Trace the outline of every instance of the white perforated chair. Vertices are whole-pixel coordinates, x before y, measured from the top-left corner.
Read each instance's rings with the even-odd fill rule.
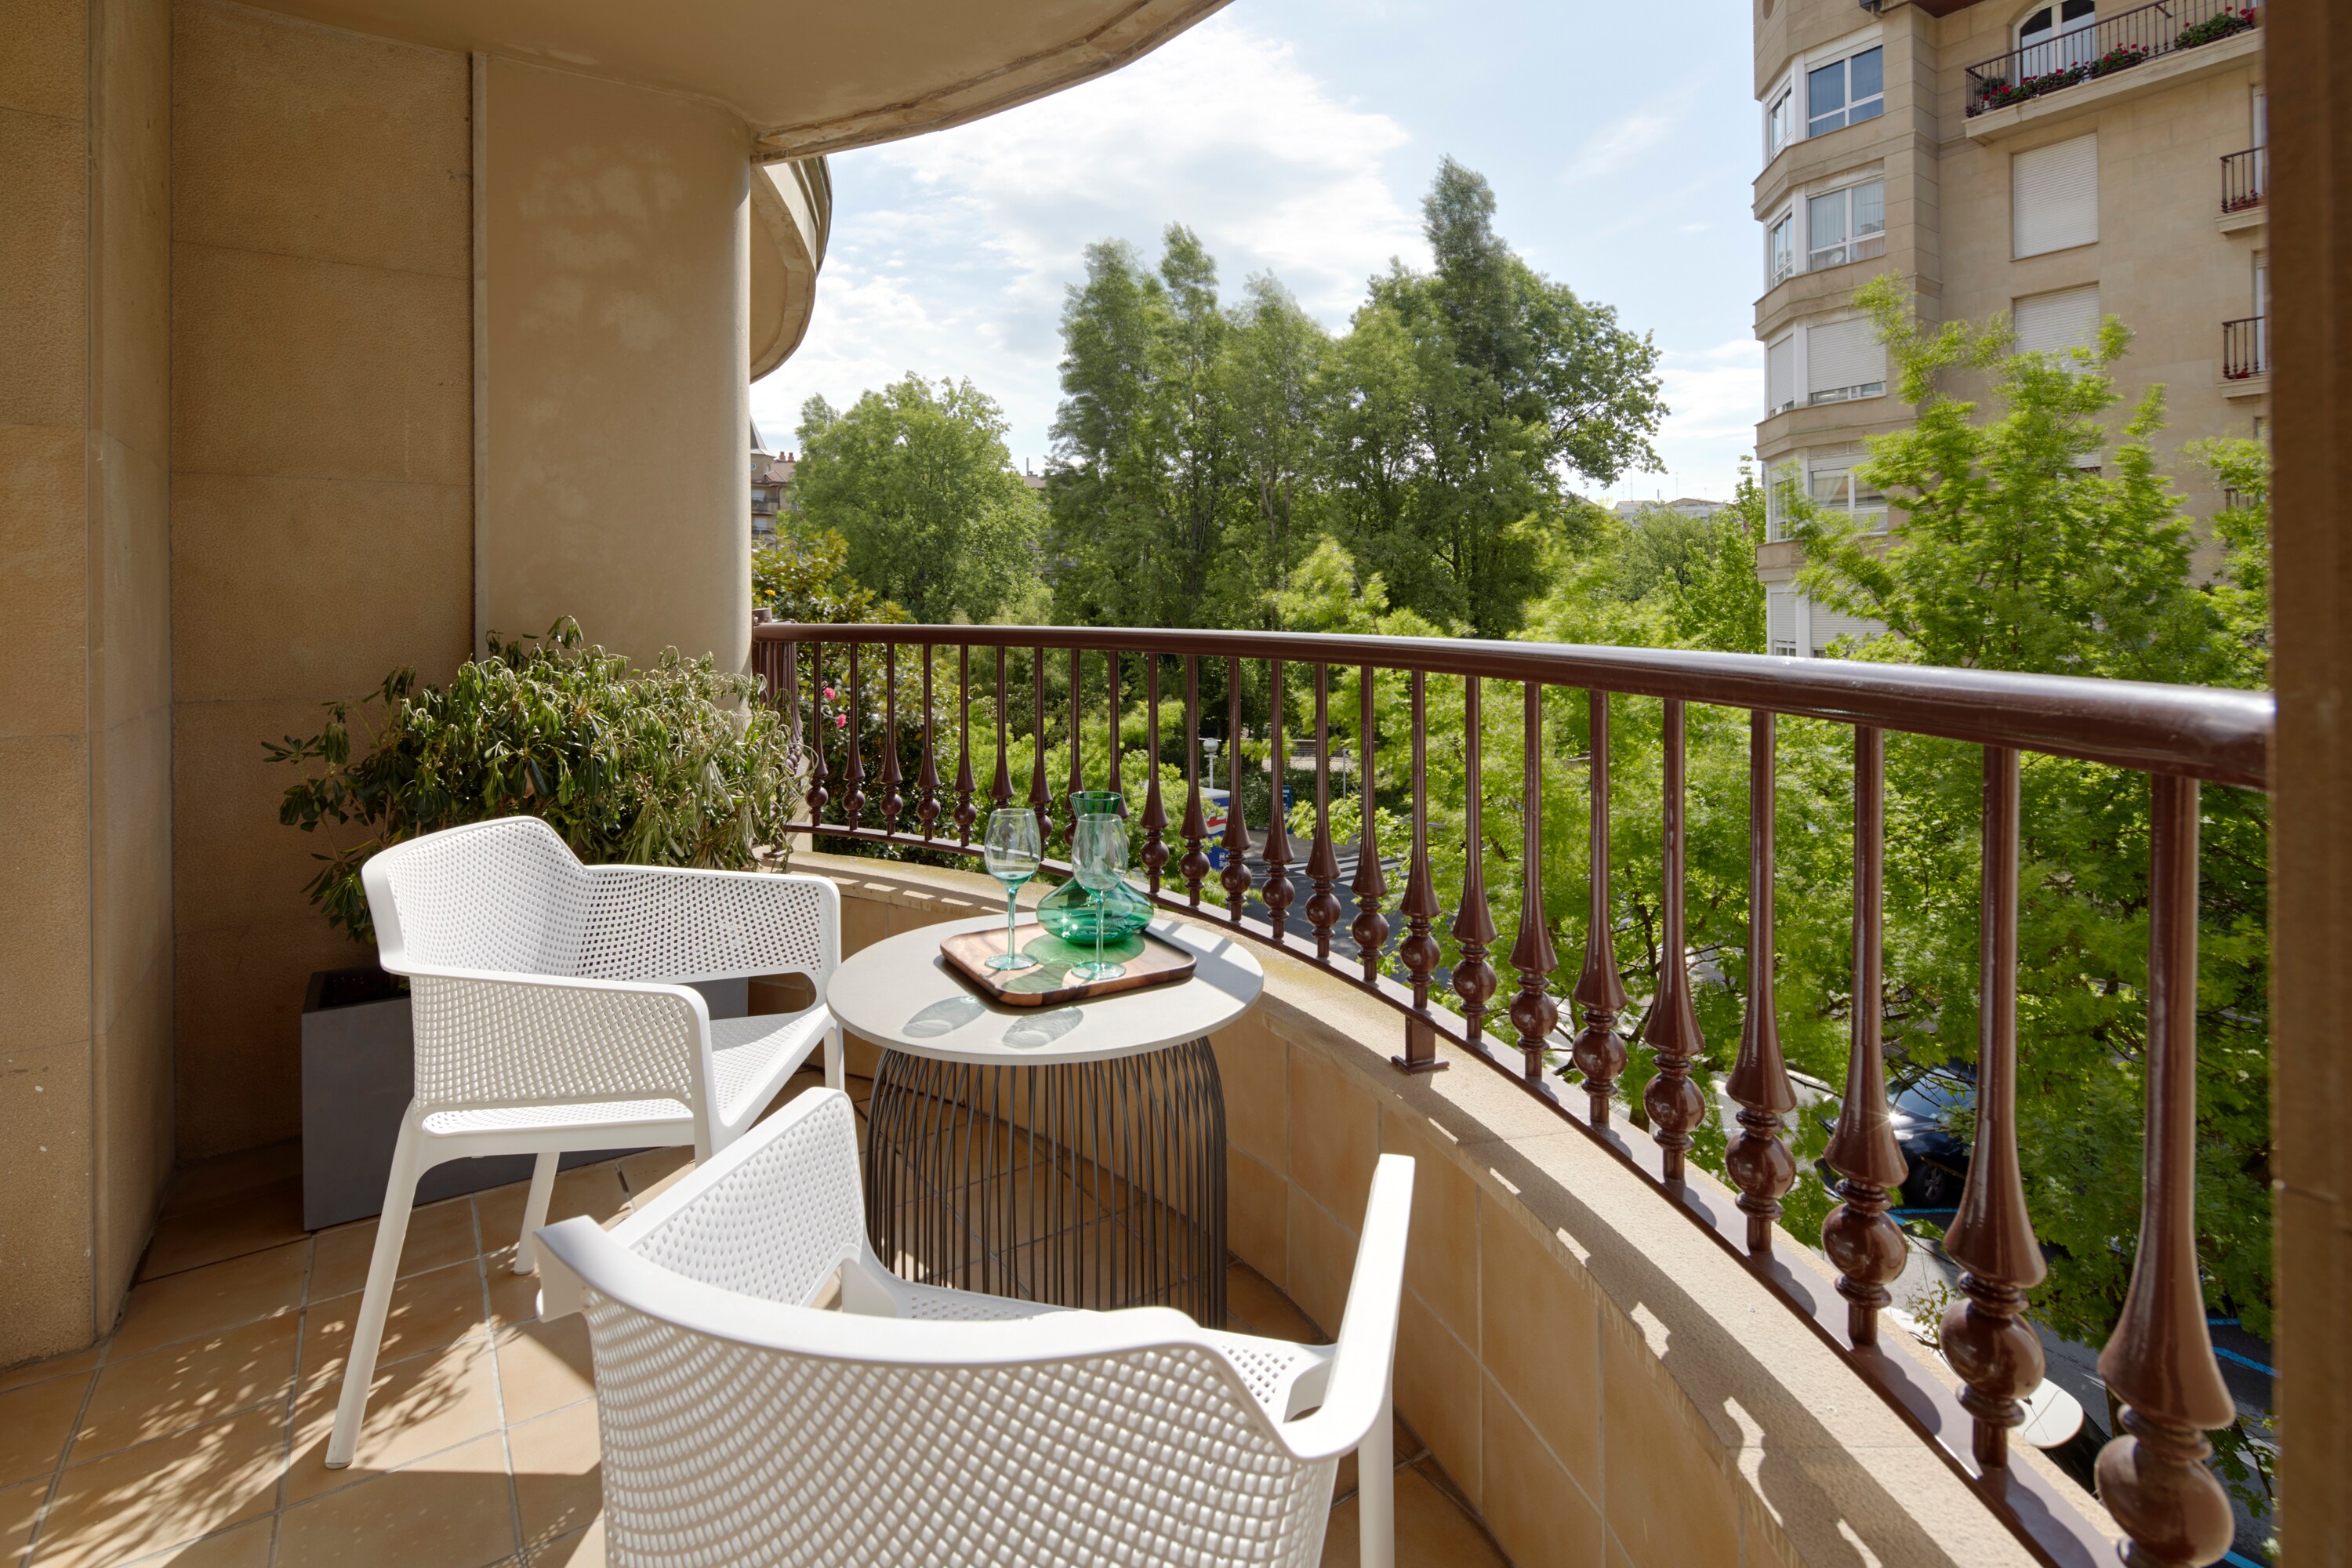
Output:
[[[383,969],[411,978],[415,1094],[402,1123],[326,1464],[347,1466],[354,1450],[417,1181],[431,1167],[459,1157],[521,1153],[536,1155],[513,1270],[530,1273],[562,1154],[569,1151],[689,1144],[706,1159],[747,1129],[821,1044],[827,1084],[843,1084],[842,1036],[820,998],[839,957],[839,891],[824,878],[580,863],[547,823],[516,816],[425,835],[373,857],[362,869]],[[685,983],[779,974],[806,974],[821,1000],[800,1012],[712,1021],[704,997]]]
[[[1358,1453],[1362,1563],[1393,1564],[1391,1372],[1413,1173],[1409,1158],[1383,1155],[1377,1168],[1338,1343],[1325,1348],[1204,1330],[1171,1308],[1074,1311],[909,1283],[890,1276],[866,1244],[851,1104],[841,1093],[812,1089],[609,1232],[581,1218],[542,1231],[541,1313],[586,1312],[593,1343],[608,1552],[629,1568],[719,1564],[1276,1565],[1311,1568],[1319,1561],[1339,1458]],[[838,1276],[842,1311],[814,1308]]]

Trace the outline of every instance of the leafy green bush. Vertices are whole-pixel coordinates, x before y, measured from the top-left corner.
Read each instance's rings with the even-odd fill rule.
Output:
[[[781,716],[756,702],[757,681],[667,651],[651,669],[631,672],[628,660],[587,643],[568,616],[541,637],[503,640],[491,633],[489,655],[461,666],[446,688],[418,687],[413,668],[395,669],[365,701],[383,708],[371,748],[353,760],[349,703],[332,702],[320,733],[266,745],[272,761],[324,769],[287,788],[279,820],[307,831],[355,826],[368,836],[314,857],[324,864],[306,889],[331,922],[364,942],[373,937],[359,868],[379,849],[434,830],[508,816],[534,815],[549,822],[583,861],[748,868],[758,846],[784,846],[781,826],[798,806],[798,784]]]

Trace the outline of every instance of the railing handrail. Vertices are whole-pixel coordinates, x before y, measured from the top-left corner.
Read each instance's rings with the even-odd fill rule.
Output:
[[[1706,651],[1438,637],[1423,638],[1342,634],[1106,627],[762,623],[751,628],[755,641],[958,646],[1238,658],[1539,682],[1858,724],[2263,790],[2276,704],[2268,692],[2101,679]]]
[[[2103,74],[2088,68],[2117,50],[2137,50],[2137,57],[2112,68],[2122,68],[2179,51],[2180,32],[2227,13],[2260,12],[2260,0],[2156,0],[2096,20],[2090,26],[2053,32],[2036,43],[2022,45],[1964,68],[1968,92],[1965,111],[1970,117],[1983,111],[1986,93],[2025,79],[2056,76],[2078,70],[2084,74],[2046,89],[2053,91]],[[2055,62],[2048,68],[2029,74],[2024,68],[2032,56]]]

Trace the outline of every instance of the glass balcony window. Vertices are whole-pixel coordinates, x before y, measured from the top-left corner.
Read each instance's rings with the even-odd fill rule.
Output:
[[[1807,72],[1808,136],[1813,136],[1880,116],[1884,110],[1884,70],[1883,47],[1874,47]]]

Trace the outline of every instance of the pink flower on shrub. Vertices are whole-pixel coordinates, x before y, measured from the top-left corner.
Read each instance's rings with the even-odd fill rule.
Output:
[[[835,719],[836,728],[846,727],[846,714],[838,714]]]

